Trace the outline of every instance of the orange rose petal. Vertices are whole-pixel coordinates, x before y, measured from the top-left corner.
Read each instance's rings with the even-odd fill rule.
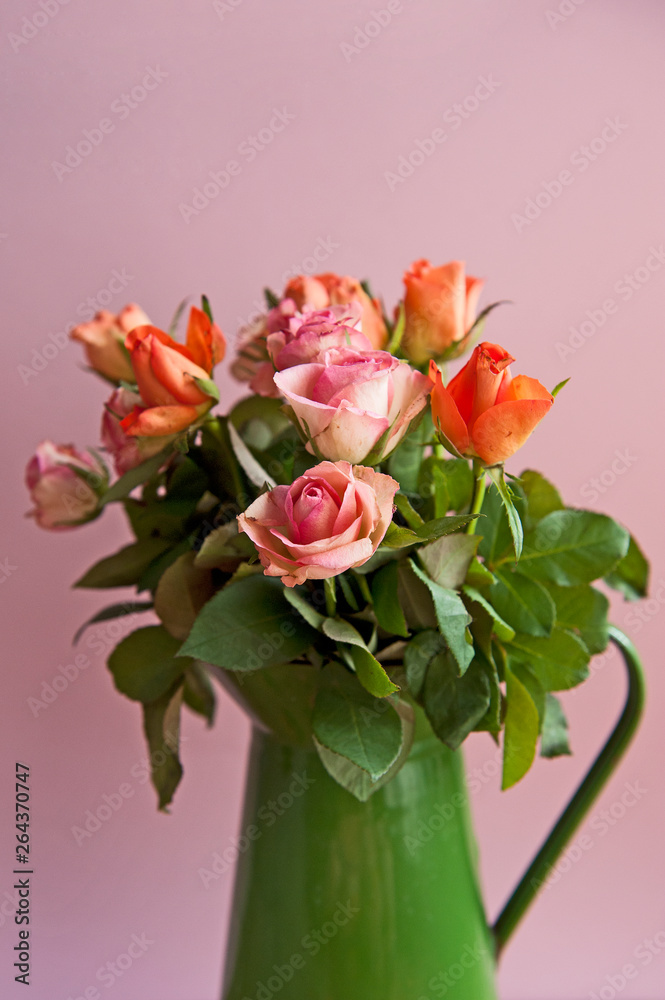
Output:
[[[215,365],[223,359],[226,346],[225,338],[217,325],[211,322],[205,312],[193,306],[190,312],[186,338],[186,344],[195,363],[207,372],[211,373]]]
[[[443,384],[441,373],[435,363],[431,360],[429,372],[430,378],[435,384],[431,394],[431,400],[432,416],[435,427],[439,424],[442,432],[461,454],[467,451],[470,443],[470,439],[467,427],[452,396]]]
[[[538,424],[548,412],[552,404],[552,397],[548,394],[548,398],[511,400],[497,404],[481,414],[475,422],[472,433],[472,440],[475,451],[486,464],[491,465],[503,462],[517,451],[525,442]]]
[[[134,328],[127,335],[125,342],[125,346],[131,353],[135,345],[145,340],[148,336],[152,335],[164,345],[171,348],[190,360],[194,360],[191,352],[188,347],[176,341],[166,333],[155,326],[149,325],[143,325]]]
[[[518,375],[508,384],[504,388],[503,384],[501,390],[497,396],[497,402],[501,402],[520,399],[547,400],[551,402],[553,398],[548,390],[537,380],[524,375]]]
[[[152,437],[167,436],[185,430],[201,415],[199,408],[193,406],[179,405],[172,406],[158,406],[145,409],[136,408],[132,413],[121,422],[123,429],[129,436],[141,436]]]
[[[208,373],[193,362],[183,358],[180,354],[173,351],[157,340],[153,340],[150,362],[153,376],[171,395],[178,403],[195,406],[209,401],[210,397],[198,388],[193,377],[208,380]],[[168,404],[167,400],[154,399],[155,404]],[[149,399],[141,392],[145,402],[154,402]]]

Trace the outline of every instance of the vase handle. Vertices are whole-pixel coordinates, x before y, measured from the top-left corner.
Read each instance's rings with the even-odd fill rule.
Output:
[[[492,928],[497,959],[536,895],[541,884],[590,809],[603,787],[618,765],[638,726],[643,710],[645,694],[644,672],[638,653],[626,635],[614,626],[610,626],[609,637],[621,653],[628,672],[628,690],[624,709],[613,731],[506,904]]]

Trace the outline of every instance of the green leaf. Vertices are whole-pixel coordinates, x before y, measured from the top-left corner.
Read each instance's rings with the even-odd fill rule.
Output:
[[[383,544],[393,548],[400,548],[426,541],[432,541],[457,531],[482,515],[476,514],[467,514],[465,515],[452,515],[434,519],[424,523],[414,531],[408,528],[401,528],[392,522],[383,540]]]
[[[472,469],[467,459],[451,459],[442,461],[450,507],[455,510],[460,511],[471,505],[474,483],[474,477]]]
[[[272,291],[268,286],[263,289],[264,296],[268,310],[272,309],[279,305],[280,299],[278,295]]]
[[[503,724],[501,715],[503,701],[498,672],[493,659],[488,659],[483,655],[479,655],[474,662],[484,671],[488,681],[490,693],[490,703],[486,712],[480,720],[474,725],[474,731],[488,731],[496,737],[501,730]]]
[[[206,295],[201,295],[202,310],[210,321],[212,323],[214,323],[213,315],[209,300]]]
[[[233,572],[237,567],[240,561],[250,558],[255,551],[253,544],[247,535],[238,533],[237,521],[234,516],[232,520],[212,530],[203,540],[195,556],[195,564],[202,569],[219,568],[227,572]]]
[[[610,573],[604,578],[607,585],[621,592],[626,600],[633,601],[647,596],[649,577],[649,563],[634,538],[631,535],[627,552]]]
[[[399,350],[404,332],[406,323],[404,302],[400,302],[396,322],[387,349],[392,354],[396,354]]]
[[[102,507],[108,503],[123,500],[138,486],[144,483],[153,477],[169,459],[173,453],[172,445],[170,444],[163,450],[127,472],[116,481],[102,497],[99,502]]]
[[[219,390],[215,382],[211,379],[206,378],[206,379],[195,376],[192,376],[195,383],[202,392],[211,398],[217,403],[219,402],[220,398]]]
[[[418,554],[430,577],[442,586],[451,589],[460,589],[464,583],[469,567],[479,545],[480,539],[477,535],[453,534],[438,539],[420,549]]]
[[[476,531],[481,537],[479,553],[490,568],[504,555],[513,560],[512,539],[506,512],[497,489],[490,483],[486,491],[481,510],[484,519],[478,524]]]
[[[298,587],[284,588],[284,596],[288,602],[312,628],[319,630],[325,620],[325,616],[316,611],[306,596],[306,588]]]
[[[539,718],[537,708],[528,690],[510,669],[506,667],[506,694],[507,704],[505,720],[502,789],[506,790],[518,782],[530,768],[535,756],[539,730]]]
[[[162,574],[156,587],[154,598],[154,606],[155,612],[167,630],[172,635],[181,642],[186,639],[200,610],[213,594],[213,586],[210,571],[199,568],[195,563],[195,553],[189,549],[185,553],[178,557]]]
[[[440,653],[431,662],[427,671],[422,696],[425,711],[434,731],[440,740],[452,749],[457,748],[485,715],[490,705],[490,685],[485,672],[477,661],[473,661],[463,676],[458,676],[456,663],[450,653]]]
[[[568,725],[565,715],[558,699],[552,694],[546,694],[545,712],[542,727],[540,755],[546,758],[553,758],[558,756],[571,754],[568,738]]]
[[[181,779],[183,771],[179,758],[179,721],[182,698],[182,685],[176,685],[158,699],[143,706],[143,718],[144,730],[150,752],[152,782],[158,794],[160,810],[165,810],[172,800],[176,789]]]
[[[478,587],[486,587],[491,585],[495,579],[494,575],[478,558],[474,558],[471,563],[467,572],[466,582],[469,586]]]
[[[430,590],[415,573],[411,561],[402,559],[398,564],[398,598],[407,623],[410,629],[418,630],[424,628],[437,628],[437,620],[432,597]]]
[[[404,637],[408,636],[409,632],[398,597],[398,563],[394,561],[379,569],[371,581],[371,592],[375,615],[378,623],[386,632]]]
[[[548,480],[535,470],[526,470],[519,476],[519,483],[526,496],[528,508],[528,515],[529,527],[554,511],[564,509],[564,503],[558,491]]]
[[[276,482],[267,472],[254,457],[230,420],[227,425],[230,442],[238,462],[252,484],[260,489],[267,485],[270,489],[276,487]]]
[[[527,690],[538,712],[539,726],[539,731],[541,729],[546,707],[546,693],[544,687],[532,671],[523,663],[511,657],[509,663],[509,668]]]
[[[628,532],[608,516],[589,511],[565,509],[548,514],[527,534],[524,551],[520,565],[521,572],[541,581],[552,582],[562,586],[571,586],[588,583],[608,573],[627,552],[629,541]]]
[[[489,589],[489,600],[503,620],[517,632],[544,637],[551,633],[555,619],[555,607],[553,599],[545,588],[535,580],[516,572],[505,569],[496,569],[496,581]]]
[[[192,551],[189,538],[184,538],[175,545],[171,545],[150,563],[136,583],[137,591],[141,592],[145,590],[155,591],[163,575],[167,570],[179,557]]]
[[[511,656],[527,665],[542,684],[546,691],[564,690],[574,687],[588,677],[589,653],[582,641],[571,633],[555,626],[549,638],[542,638],[519,634],[505,647]]]
[[[417,633],[404,649],[403,662],[409,690],[415,699],[420,700],[428,668],[433,658],[445,650],[445,644],[439,632],[432,629]]]
[[[179,641],[169,634],[162,625],[142,628],[131,633],[117,645],[109,657],[108,666],[113,676],[116,688],[131,699],[146,703],[156,700],[166,693],[191,665],[186,659],[176,657],[180,645]]]
[[[556,621],[558,626],[577,635],[582,641],[592,655],[602,652],[606,648],[609,641],[609,624],[608,620],[609,602],[606,596],[588,584],[572,587],[560,587],[551,583],[547,585],[556,607]]]
[[[112,605],[98,612],[79,627],[73,638],[73,645],[77,644],[85,630],[94,624],[105,621],[129,615],[147,611],[153,608],[152,602],[144,602],[128,601],[123,603]]]
[[[352,762],[365,771],[375,780],[387,772],[399,754],[402,742],[402,728],[400,719],[390,703],[371,698],[356,684],[357,691],[320,689],[316,699],[313,716],[313,732],[321,745]]]
[[[407,496],[403,493],[398,492],[394,498],[394,505],[403,517],[407,524],[411,529],[416,530],[424,524],[423,519],[418,512],[414,509]]]
[[[322,632],[337,643],[351,646],[347,654],[363,687],[372,695],[381,698],[400,690],[390,679],[384,668],[372,654],[358,631],[345,620],[338,618],[324,618],[321,627]]]
[[[431,594],[440,631],[459,669],[459,673],[463,674],[473,659],[474,653],[472,642],[467,641],[467,627],[472,620],[459,594],[452,590],[442,587],[431,579],[414,563],[410,563],[416,575],[427,587]]]
[[[551,395],[555,398],[558,394],[565,386],[570,380],[570,376],[557,384],[552,390]]]
[[[402,730],[402,744],[399,754],[388,770],[374,782],[369,774],[346,758],[337,754],[325,747],[314,737],[314,744],[324,767],[335,780],[361,802],[365,802],[373,793],[391,781],[405,763],[412,748],[414,728],[414,713],[412,707],[402,702],[397,702],[394,707],[401,720]]]
[[[126,546],[113,555],[105,558],[93,565],[73,586],[80,588],[95,588],[102,589],[136,584],[154,560],[164,553],[171,545],[170,541],[160,538],[146,538]]]
[[[513,639],[515,635],[515,631],[501,616],[493,605],[473,586],[467,585],[463,587],[463,593],[469,597],[472,601],[482,606],[492,619],[492,629],[497,638],[503,641],[509,641]]]
[[[521,520],[513,501],[514,494],[505,482],[503,466],[492,466],[487,469],[487,473],[497,489],[505,509],[511,533],[516,560],[519,561],[522,552],[523,542],[523,530]]]
[[[193,661],[191,666],[185,672],[183,695],[185,704],[192,710],[206,719],[208,727],[212,726],[214,720],[216,701],[214,690],[205,667],[197,661]]]
[[[431,422],[426,414],[416,429],[406,435],[395,450],[389,456],[387,468],[388,473],[400,483],[400,488],[403,493],[417,494],[419,475],[424,456],[424,446],[431,436],[432,432]]]
[[[253,575],[224,588],[212,597],[201,611],[187,640],[180,650],[179,656],[189,655],[201,660],[232,671],[251,671],[275,664],[292,661],[302,654],[316,640],[316,633],[294,610],[285,598],[282,585],[276,580],[262,576]]]

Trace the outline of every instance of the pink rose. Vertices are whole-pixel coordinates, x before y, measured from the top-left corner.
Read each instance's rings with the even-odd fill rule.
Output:
[[[141,396],[124,388],[117,388],[105,405],[101,428],[101,438],[104,448],[111,455],[116,473],[120,476],[141,463],[164,448],[169,437],[137,437],[126,434],[121,425],[121,421],[132,413],[135,407],[143,406]]]
[[[307,306],[318,310],[329,306],[357,303],[362,311],[362,331],[370,341],[374,349],[382,349],[387,339],[387,332],[379,301],[369,297],[357,279],[349,276],[341,276],[334,273],[326,273],[313,276],[299,275],[290,280],[285,289],[283,297],[292,299],[301,311]]]
[[[84,345],[87,360],[90,367],[111,381],[135,381],[128,353],[124,345],[127,334],[136,327],[150,322],[143,310],[135,304],[129,304],[123,308],[117,316],[105,310],[98,312],[92,321],[77,326],[71,331],[70,338]]]
[[[315,362],[286,369],[274,376],[275,384],[291,407],[296,419],[308,441],[308,451],[333,461],[344,460],[354,463],[363,463],[371,455],[370,464],[378,462],[393,450],[408,431],[413,420],[425,406],[432,384],[428,378],[384,351],[359,352],[350,348],[328,350]]]
[[[357,351],[368,352],[372,350],[372,345],[366,336],[360,331],[361,315],[360,307],[354,303],[344,306],[335,306],[322,310],[305,311],[292,317],[286,327],[268,335],[266,341],[266,346],[275,370],[279,371],[301,364],[310,363],[317,360],[326,351],[332,348],[350,347]]]
[[[35,507],[30,513],[41,527],[53,530],[66,529],[92,519],[97,509],[98,498],[107,485],[108,477],[107,471],[99,461],[87,452],[78,451],[71,445],[56,445],[48,440],[39,445],[26,470],[26,482]]]
[[[326,579],[365,563],[373,554],[384,537],[392,518],[394,496],[400,485],[391,477],[362,466],[352,466],[347,462],[324,461],[309,470],[290,486],[281,485],[259,497],[238,518],[239,530],[248,534],[256,546],[266,575],[280,577],[287,587],[293,587],[309,579]]]

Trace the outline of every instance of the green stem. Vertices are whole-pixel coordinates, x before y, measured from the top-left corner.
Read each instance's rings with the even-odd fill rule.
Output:
[[[645,688],[643,669],[635,647],[625,635],[614,626],[610,626],[610,637],[621,653],[628,673],[628,690],[624,709],[613,731],[512,895],[494,925],[493,930],[497,958],[569,841],[581,823],[604,786],[616,769],[638,726],[644,706]]]
[[[336,582],[334,576],[333,578],[324,579],[324,590],[327,616],[331,617],[335,617],[336,613]]]
[[[473,467],[474,477],[474,490],[470,514],[477,514],[481,511],[486,489],[486,476],[485,467],[474,459]],[[477,521],[477,517],[466,526],[466,533],[470,535],[475,534]]]

